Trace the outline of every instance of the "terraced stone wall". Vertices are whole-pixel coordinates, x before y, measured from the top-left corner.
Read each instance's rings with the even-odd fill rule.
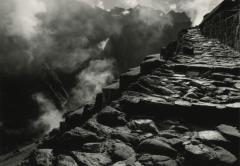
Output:
[[[220,40],[222,42],[230,46],[239,51],[240,51],[240,0],[225,0],[225,1],[209,14],[205,16],[204,20],[200,27],[204,35],[205,35],[212,38],[216,38]]]

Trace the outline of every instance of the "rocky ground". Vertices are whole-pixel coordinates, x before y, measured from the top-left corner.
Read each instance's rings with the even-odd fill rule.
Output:
[[[190,166],[213,166],[238,165],[240,132],[239,131],[240,91],[240,53],[215,40],[204,38],[198,28],[191,28],[180,33],[178,41],[170,44],[167,48],[163,49],[161,54],[147,56],[140,66],[131,70],[121,76],[119,81],[103,90],[102,94],[97,97],[95,105],[89,105],[66,114],[65,119],[60,128],[53,131],[39,142],[38,149],[34,151],[19,165],[26,166],[40,165],[75,166],[171,166],[185,165]]]

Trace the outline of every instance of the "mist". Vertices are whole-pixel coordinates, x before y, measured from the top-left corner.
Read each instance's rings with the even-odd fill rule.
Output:
[[[63,121],[63,119],[61,111],[59,111],[50,99],[42,93],[38,93],[33,95],[33,99],[38,103],[40,109],[41,115],[39,119],[33,123],[35,125],[33,125],[36,129],[40,127],[38,126],[44,125],[46,126],[42,126],[45,128],[45,133],[46,133],[54,129],[59,127],[61,121]]]
[[[72,98],[70,99],[72,107],[86,104],[90,103],[90,104],[94,101],[97,94],[101,92],[103,87],[104,87],[110,83],[114,80],[114,60],[108,59],[105,59],[101,60],[94,60],[90,62],[89,66],[85,69],[79,74],[77,76],[77,82],[76,86],[72,89],[71,94]]]

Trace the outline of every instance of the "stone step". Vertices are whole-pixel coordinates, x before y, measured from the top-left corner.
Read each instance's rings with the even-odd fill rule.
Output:
[[[123,111],[132,116],[136,115],[139,116],[152,116],[161,118],[176,117],[181,117],[185,120],[191,122],[209,123],[213,124],[222,123],[229,123],[233,125],[238,125],[240,122],[240,103],[238,103],[234,106],[233,104],[226,105],[222,104],[200,103],[192,103],[182,100],[178,100],[173,103],[165,102],[161,101],[155,97],[145,95],[144,97],[138,96],[132,96],[128,94],[127,96],[123,96],[121,102],[121,106],[123,109]]]
[[[235,65],[229,66],[218,66],[203,64],[173,64],[169,66],[171,67],[176,71],[194,71],[203,72],[201,73],[210,71],[213,72],[224,72],[236,75],[238,75],[239,77],[240,73],[240,66],[233,66]]]

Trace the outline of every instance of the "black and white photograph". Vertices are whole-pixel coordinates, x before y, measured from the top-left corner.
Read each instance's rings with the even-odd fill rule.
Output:
[[[0,0],[0,166],[240,166],[240,0]]]

